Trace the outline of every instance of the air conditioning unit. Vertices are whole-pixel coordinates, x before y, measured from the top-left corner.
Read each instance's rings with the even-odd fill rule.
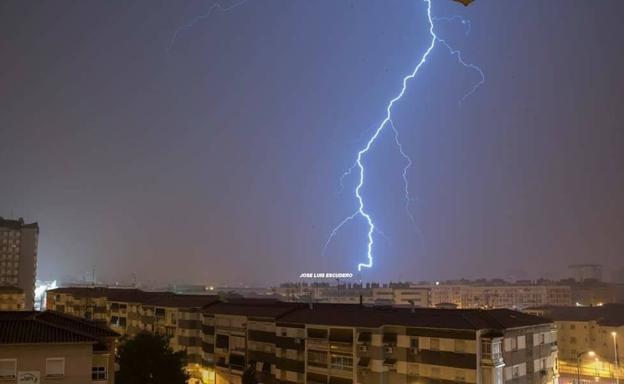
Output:
[[[368,350],[368,346],[366,345],[360,345],[359,348],[360,351],[363,352],[367,352]]]
[[[385,348],[385,352],[388,353],[393,353],[393,348],[394,347],[388,346],[386,347]]]
[[[294,341],[295,344],[301,344],[301,339],[299,338],[295,338]]]
[[[410,348],[410,353],[414,354],[418,354],[419,353],[419,349],[415,347],[411,347],[413,348]]]

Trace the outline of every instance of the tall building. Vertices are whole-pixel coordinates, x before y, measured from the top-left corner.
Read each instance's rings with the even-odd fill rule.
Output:
[[[25,309],[32,309],[34,305],[34,295],[36,275],[38,239],[39,228],[37,223],[25,224],[23,219],[14,220],[10,220],[0,217],[0,285],[9,286],[15,286],[20,288],[24,291],[25,299]]]

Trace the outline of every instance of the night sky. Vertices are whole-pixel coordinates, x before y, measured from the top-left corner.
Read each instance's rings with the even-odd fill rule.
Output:
[[[295,279],[302,272],[351,272],[365,257],[365,225],[362,219],[347,225],[322,256],[322,246],[333,227],[357,207],[352,193],[357,179],[347,177],[342,191],[338,180],[384,116],[386,106],[429,43],[424,1],[412,0],[252,0],[226,13],[217,12],[179,33],[171,50],[167,50],[175,30],[210,9],[210,1],[38,1],[6,0],[0,3],[0,215],[40,222],[39,279],[80,279],[95,268],[99,279],[128,280],[133,272],[143,282],[186,282],[266,284]],[[463,24],[438,20],[435,31],[486,72],[487,82],[459,108],[458,101],[480,77],[462,66],[439,44],[394,111],[394,121],[414,164],[409,173],[415,226],[405,212],[401,171],[404,164],[387,130],[365,160],[369,176],[363,192],[370,211],[385,236],[375,236],[375,267],[361,275],[364,280],[409,280],[457,278],[566,276],[568,263],[597,262],[616,267],[624,265],[624,40],[621,32],[624,3],[620,0],[586,1],[522,1],[478,0],[467,8],[448,0],[433,0],[434,16],[462,15],[472,21],[470,35]]]

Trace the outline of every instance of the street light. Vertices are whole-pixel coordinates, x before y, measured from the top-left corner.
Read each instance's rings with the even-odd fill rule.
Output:
[[[580,360],[583,355],[586,354],[591,357],[595,357],[595,352],[593,351],[584,351],[586,352],[582,352],[577,355],[577,384],[579,384],[581,383],[580,378]]]
[[[613,338],[614,350],[614,359],[616,370],[616,384],[619,384],[619,361],[617,343],[617,332],[613,331],[611,334]]]

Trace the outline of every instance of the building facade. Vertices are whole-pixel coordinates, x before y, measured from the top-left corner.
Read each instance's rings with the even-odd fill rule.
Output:
[[[286,284],[273,289],[273,293],[277,294],[287,301],[298,302],[334,303],[353,304],[358,303],[380,305],[428,307],[436,307],[452,305],[458,308],[507,308],[520,309],[533,306],[546,305],[572,305],[570,285],[557,284],[508,283],[503,281],[481,282],[465,281],[461,283],[443,283],[421,284],[399,283],[381,284],[346,284],[333,286],[326,284]]]
[[[431,301],[434,306],[451,303],[460,308],[508,308],[519,309],[542,305],[571,305],[571,288],[567,285],[549,284],[545,285],[539,284],[474,284],[440,284],[431,286]]]
[[[10,286],[0,286],[0,311],[17,311],[25,309],[25,297],[23,289],[18,287]]]
[[[572,382],[580,369],[585,381],[592,382],[599,378],[602,382],[609,381],[615,382],[617,378],[624,381],[624,372],[621,368],[621,358],[619,354],[620,349],[624,342],[624,304],[607,304],[600,306],[587,307],[577,306],[562,307],[558,306],[545,306],[526,309],[527,312],[546,317],[553,320],[557,329],[558,337],[559,360],[561,369],[563,383]]]
[[[13,220],[8,220],[0,217],[0,285],[9,286],[15,286],[21,288],[24,292],[26,309],[32,309],[34,305],[34,295],[36,275],[38,239],[39,228],[37,223],[26,224],[23,219]]]
[[[17,312],[5,311],[0,313],[0,383],[11,383],[108,384],[114,384],[115,362],[115,344],[118,334],[98,324],[86,320],[51,312],[21,311]]]
[[[113,329],[130,336],[144,330],[170,335],[172,348],[186,352],[193,383],[242,383],[242,376],[251,372],[263,383],[319,383],[330,384],[363,383],[448,383],[455,382],[495,384],[510,383],[552,383],[557,376],[556,361],[556,337],[552,322],[543,318],[506,309],[483,310],[479,309],[453,310],[427,308],[372,305],[285,302],[272,299],[242,299],[220,300],[215,297],[189,296],[150,292],[120,291],[97,288],[60,288],[48,292],[47,302],[51,309],[85,314],[106,320]]]

